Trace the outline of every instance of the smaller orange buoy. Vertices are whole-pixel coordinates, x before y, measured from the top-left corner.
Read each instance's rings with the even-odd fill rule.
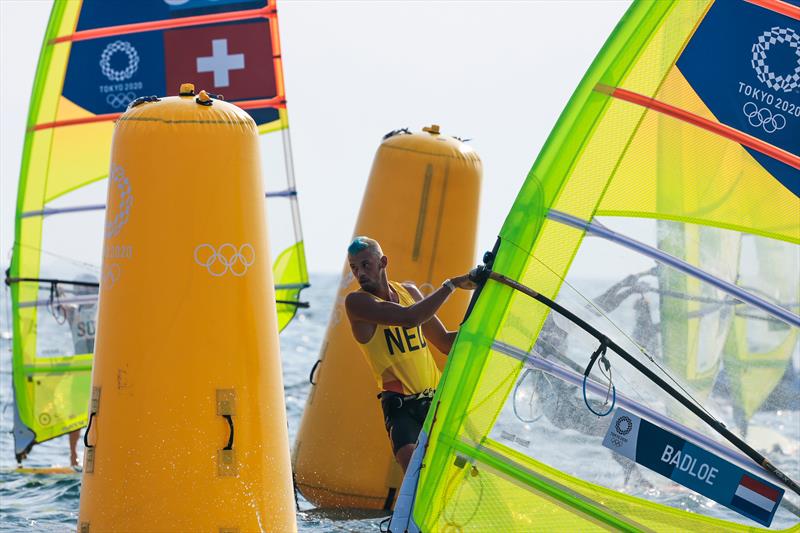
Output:
[[[354,233],[377,239],[390,260],[389,272],[394,281],[415,283],[424,294],[439,286],[446,277],[466,272],[473,266],[482,164],[476,152],[459,139],[441,134],[438,125],[432,125],[415,134],[401,129],[386,137],[377,151]],[[384,425],[374,377],[352,335],[343,304],[345,296],[358,288],[346,264],[306,407],[294,447],[293,464],[297,486],[308,500],[321,507],[390,509],[402,480],[402,471],[395,461]],[[458,290],[437,314],[449,329],[456,329],[466,310],[469,294]],[[444,356],[436,351],[437,363],[443,368]],[[341,245],[343,257],[349,242]]]

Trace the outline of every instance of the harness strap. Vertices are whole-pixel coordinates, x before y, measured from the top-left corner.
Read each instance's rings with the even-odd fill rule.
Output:
[[[436,390],[432,388],[428,388],[419,393],[409,395],[405,395],[392,391],[383,391],[378,394],[376,398],[383,400],[385,399],[390,400],[394,400],[398,402],[397,408],[401,408],[405,402],[426,399],[433,399]]]
[[[393,396],[402,399],[403,401],[412,400],[424,399],[425,398],[431,399],[435,396],[436,389],[428,388],[419,393],[408,395],[403,395],[399,393],[392,391],[384,391],[380,392],[377,396],[378,399],[388,398]]]

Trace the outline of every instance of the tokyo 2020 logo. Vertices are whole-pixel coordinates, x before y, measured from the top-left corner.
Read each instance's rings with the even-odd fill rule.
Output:
[[[114,208],[117,208],[117,213],[111,220],[107,219],[105,230],[105,237],[107,240],[117,235],[128,221],[133,200],[131,185],[122,167],[118,165],[114,165],[111,170],[109,178],[109,203],[108,208],[111,213]]]
[[[617,433],[621,435],[626,435],[632,431],[633,427],[633,423],[630,417],[626,416],[622,416],[617,419],[615,424],[615,428]]]
[[[762,33],[752,47],[752,58],[751,63],[759,80],[770,88],[776,91],[790,92],[800,87],[800,35],[790,28],[782,28],[776,26]],[[789,47],[795,60],[785,72],[774,72],[768,61],[770,49],[781,47]]]
[[[132,77],[138,69],[140,58],[136,49],[130,42],[118,40],[107,45],[101,54],[99,64],[103,75],[112,81],[123,81]],[[121,69],[112,66],[112,57],[118,53],[125,54],[127,61],[125,67]]]

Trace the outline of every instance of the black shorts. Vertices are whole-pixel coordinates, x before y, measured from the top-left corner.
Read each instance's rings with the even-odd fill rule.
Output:
[[[384,391],[379,395],[384,415],[385,426],[392,444],[393,453],[397,453],[403,446],[416,443],[431,404],[431,397],[416,398],[412,396],[406,396],[394,392]]]

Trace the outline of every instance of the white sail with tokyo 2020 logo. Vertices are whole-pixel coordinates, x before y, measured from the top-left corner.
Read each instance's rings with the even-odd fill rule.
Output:
[[[74,336],[73,332],[94,330],[97,324],[85,324],[96,311],[97,285],[118,281],[133,251],[121,245],[104,246],[103,233],[112,234],[122,218],[103,226],[107,187],[117,187],[115,201],[134,206],[136,192],[126,188],[123,175],[110,168],[109,157],[114,120],[138,97],[175,94],[183,81],[193,81],[199,89],[221,94],[249,112],[258,125],[264,160],[264,187],[268,211],[279,326],[286,327],[300,304],[300,292],[308,283],[292,161],[275,0],[256,0],[245,2],[213,1],[124,3],[96,0],[54,1],[33,88],[19,182],[13,255],[6,277],[12,304],[15,456],[21,461],[34,445],[86,426],[93,353],[85,335]],[[208,243],[217,249],[216,265],[239,271],[241,250],[232,251],[222,243]],[[111,261],[104,280],[99,279],[102,256]]]

